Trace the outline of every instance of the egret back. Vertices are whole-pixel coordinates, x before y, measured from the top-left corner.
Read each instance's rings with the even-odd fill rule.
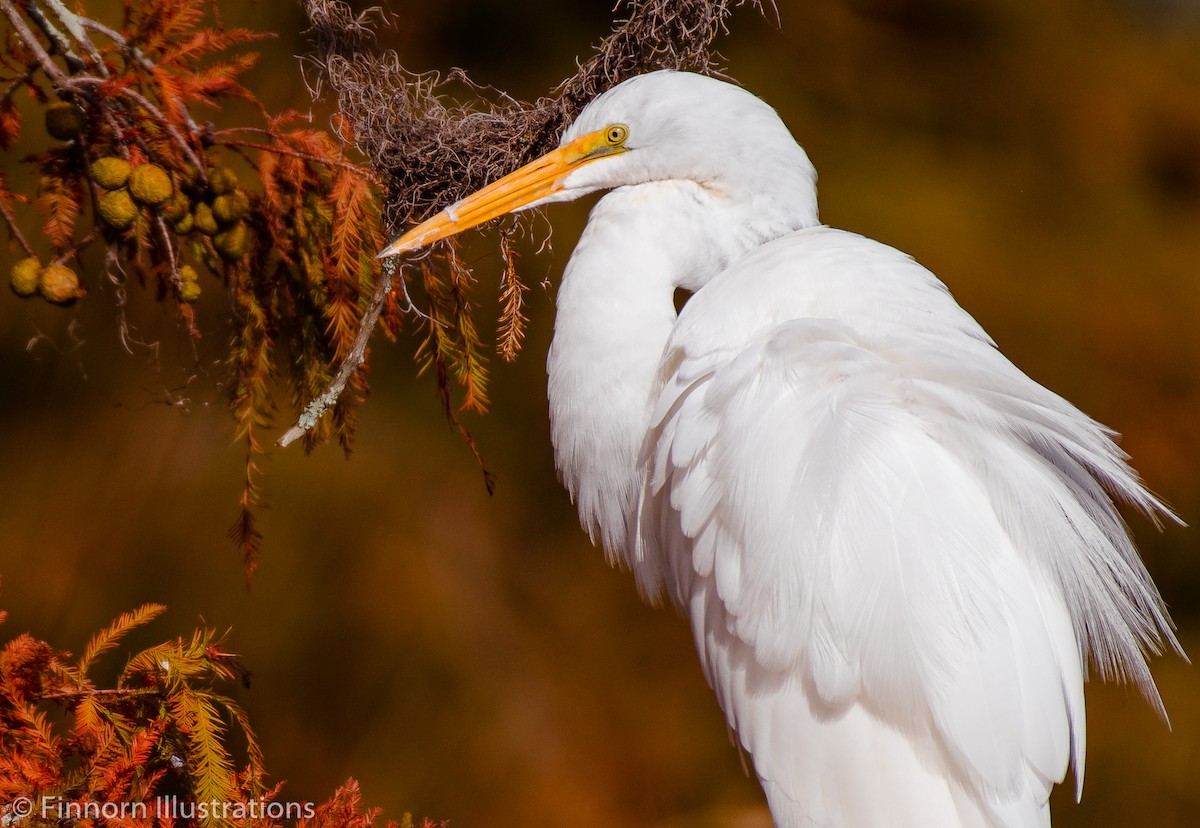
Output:
[[[707,676],[756,767],[780,825],[1048,825],[1048,794],[1074,757],[1081,785],[1084,736],[1082,683],[1089,646],[1101,662],[1134,677],[1157,705],[1141,647],[1174,641],[1166,613],[1105,488],[1150,513],[1166,511],[1139,483],[1105,429],[1016,369],[930,272],[887,246],[829,228],[811,228],[771,241],[714,279],[685,308],[665,349],[660,388],[645,445],[645,476],[632,553],[643,589],[664,588],[689,614]]]

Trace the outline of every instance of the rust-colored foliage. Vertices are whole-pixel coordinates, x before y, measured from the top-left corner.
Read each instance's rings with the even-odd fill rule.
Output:
[[[532,105],[480,87],[458,72],[449,80],[479,96],[467,107],[448,104],[439,77],[406,72],[395,55],[374,49],[375,10],[357,15],[341,0],[306,0],[318,77],[335,93],[340,111],[328,133],[294,112],[270,113],[239,80],[257,57],[243,48],[268,34],[221,26],[217,0],[148,0],[125,3],[119,24],[89,17],[85,3],[0,1],[11,30],[0,58],[0,147],[10,148],[26,128],[16,98],[25,94],[41,107],[52,146],[24,160],[39,171],[36,193],[15,192],[0,174],[0,214],[19,257],[9,279],[17,296],[66,306],[85,298],[98,276],[79,272],[84,252],[102,248],[120,333],[127,337],[125,310],[130,289],[147,288],[198,339],[202,295],[221,289],[233,313],[226,359],[232,412],[247,454],[239,514],[229,533],[242,552],[248,580],[254,573],[262,538],[254,517],[261,500],[258,470],[282,390],[291,408],[308,407],[280,443],[303,437],[306,450],[333,438],[350,451],[359,406],[367,392],[368,339],[377,321],[393,339],[407,318],[424,334],[416,358],[433,377],[443,411],[484,465],[458,413],[486,411],[489,353],[475,319],[474,280],[451,240],[438,245],[423,263],[382,274],[374,255],[386,242],[382,229],[418,220],[546,150],[589,98],[635,73],[665,67],[717,72],[712,49],[735,0],[632,0],[618,5],[627,14],[573,77]],[[500,244],[504,263],[495,350],[506,361],[517,357],[525,334],[524,285],[518,273],[511,219]],[[235,97],[252,105],[257,123],[217,129],[198,113]],[[49,253],[29,242],[35,226],[47,242]],[[365,164],[348,157],[349,147],[362,154]]]
[[[357,782],[351,778],[323,804],[277,802],[281,784],[267,788],[263,756],[244,709],[216,687],[236,679],[248,684],[248,674],[226,644],[226,636],[204,629],[131,655],[113,687],[100,687],[91,676],[92,669],[132,630],[157,618],[166,607],[148,604],[125,614],[91,638],[79,660],[26,633],[17,636],[0,649],[0,801],[4,806],[4,824],[44,825],[70,823],[146,828],[184,824],[212,828],[244,823],[269,828],[285,824],[273,815],[287,815],[303,828],[375,828],[380,811],[363,807]],[[230,727],[235,727],[245,748],[235,753],[228,747]],[[103,816],[81,820],[70,818],[78,814]],[[400,825],[412,826],[412,818],[406,814]],[[255,816],[249,820],[235,819],[240,813]],[[426,819],[420,828],[438,828]]]
[[[56,3],[0,2],[12,30],[0,58],[0,147],[11,148],[25,129],[15,98],[25,94],[44,107],[47,132],[57,141],[48,149],[23,160],[39,169],[36,194],[14,192],[0,175],[0,217],[8,226],[11,246],[41,267],[31,298],[69,304],[84,297],[91,286],[79,259],[88,248],[105,248],[106,277],[116,284],[118,325],[125,335],[124,298],[131,288],[143,287],[174,309],[185,328],[198,339],[201,293],[226,292],[234,315],[227,359],[232,409],[248,451],[240,515],[229,533],[243,551],[248,578],[254,571],[261,537],[253,513],[259,503],[258,462],[275,407],[272,389],[288,388],[293,406],[307,401],[328,383],[332,366],[350,350],[365,304],[379,271],[373,256],[381,246],[379,189],[370,170],[347,159],[343,140],[318,129],[296,113],[270,114],[238,80],[258,56],[238,49],[270,35],[221,25],[215,1],[155,0],[125,3],[120,25],[110,25]],[[367,391],[364,376],[357,370],[337,406],[306,435],[307,448],[333,437],[349,450],[357,406]],[[249,101],[261,116],[254,126],[217,129],[198,113],[232,98]],[[73,293],[71,283],[53,293],[40,274],[64,264],[83,275]],[[30,229],[40,229],[49,246],[48,256],[31,243]],[[40,213],[40,225],[20,214],[25,209]]]
[[[613,85],[640,72],[668,68],[718,73],[712,46],[735,5],[734,0],[626,0],[617,4],[617,14],[627,14],[576,73],[534,104],[525,104],[500,92],[478,86],[457,69],[444,81],[435,73],[418,74],[405,70],[396,54],[375,49],[373,26],[384,16],[375,8],[357,15],[343,0],[304,0],[315,48],[311,59],[336,94],[345,137],[352,140],[388,186],[384,214],[388,226],[399,227],[421,220],[551,148],[564,128],[588,100]],[[396,270],[397,290],[388,292],[396,262],[391,262],[363,317],[356,340],[336,376],[278,442],[285,446],[307,432],[315,418],[338,401],[350,373],[365,357],[365,346],[376,320],[393,336],[401,313],[417,317],[425,335],[417,354],[423,371],[433,370],[443,411],[479,460],[489,492],[494,484],[471,437],[458,418],[458,412],[487,410],[487,353],[474,318],[472,274],[458,253],[455,238],[434,245],[418,265]],[[518,355],[524,336],[524,285],[517,271],[512,235],[517,226],[509,217],[499,248],[504,262],[495,350],[509,362]],[[467,105],[450,105],[442,90],[450,83],[477,96]],[[462,388],[461,402],[454,404],[453,386]],[[415,305],[409,290],[420,295],[424,308]],[[748,4],[763,10],[762,3],[751,0]]]
[[[358,781],[350,779],[340,787],[328,801],[316,807],[313,817],[298,820],[296,824],[297,828],[374,828],[381,814],[380,808],[363,808]],[[435,822],[427,818],[422,819],[419,823],[415,822],[411,814],[405,813],[399,823],[390,820],[387,824],[388,828],[446,828],[447,822]]]
[[[619,17],[613,32],[597,47],[596,52],[550,94],[531,104],[475,84],[458,69],[444,81],[435,73],[410,73],[396,54],[375,49],[373,26],[379,21],[377,9],[356,15],[342,0],[304,0],[316,47],[313,59],[336,94],[341,115],[355,125],[355,142],[388,187],[384,214],[390,226],[401,227],[423,219],[553,147],[564,129],[590,99],[618,82],[651,69],[670,68],[715,73],[719,71],[712,48],[735,4],[734,0],[624,0],[615,6]],[[456,426],[456,410],[483,412],[488,405],[486,350],[474,320],[471,298],[472,276],[457,252],[454,238],[435,245],[421,265],[398,274],[407,300],[410,280],[428,305],[421,314],[426,335],[418,354],[423,369],[434,369],[443,410]],[[504,264],[495,351],[505,360],[515,359],[522,345],[525,322],[523,303],[526,287],[517,273],[511,220],[499,243]],[[475,94],[476,99],[464,105],[451,105],[442,91],[448,84]],[[451,378],[463,391],[457,407],[452,402]]]
[[[99,688],[89,674],[98,660],[132,630],[151,621],[166,609],[160,605],[149,604],[123,615],[89,641],[78,661],[27,634],[19,635],[0,650],[0,801],[12,803],[22,796],[35,803],[53,803],[52,814],[64,803],[147,802],[168,791],[182,792],[197,801],[230,801],[266,795],[262,755],[244,712],[232,699],[213,690],[214,685],[246,674],[234,654],[225,649],[224,637],[211,630],[198,630],[190,637],[154,646],[130,658],[113,688]],[[236,771],[225,741],[229,721],[236,722],[246,744],[244,769]]]

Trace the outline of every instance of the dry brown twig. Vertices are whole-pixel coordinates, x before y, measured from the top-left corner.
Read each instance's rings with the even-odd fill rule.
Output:
[[[373,27],[387,20],[377,8],[356,15],[342,0],[304,0],[315,50],[309,59],[316,73],[310,86],[316,95],[326,83],[336,96],[338,108],[353,126],[353,140],[382,180],[390,181],[383,218],[392,229],[419,221],[555,146],[559,135],[590,99],[635,74],[666,68],[721,75],[719,59],[712,47],[735,7],[747,4],[764,13],[775,5],[752,0],[619,0],[614,31],[597,46],[593,55],[548,95],[530,104],[474,83],[462,70],[453,70],[443,79],[438,73],[415,73],[403,67],[396,53],[377,51]],[[369,339],[394,281],[399,283],[407,300],[409,275],[400,266],[398,274],[385,270],[361,324],[355,344],[325,392],[312,402],[277,444],[284,447],[304,434],[337,400],[347,381],[363,361]],[[505,305],[498,348],[503,358],[512,360],[520,346],[523,320],[512,245],[502,235]],[[439,244],[430,254],[435,266],[419,268],[427,293],[436,293],[440,287],[427,281],[448,269],[460,283],[471,279],[450,241]],[[477,99],[467,105],[450,105],[441,92],[450,82],[471,91]],[[472,400],[470,351],[474,343],[463,343],[468,401]],[[444,375],[443,353],[437,351],[439,378]],[[426,317],[431,325],[441,324],[435,313]],[[450,420],[462,430],[449,407]]]

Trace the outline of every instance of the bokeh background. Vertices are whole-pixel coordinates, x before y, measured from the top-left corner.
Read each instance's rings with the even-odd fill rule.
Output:
[[[90,632],[143,601],[164,601],[172,610],[132,643],[148,644],[187,632],[198,622],[225,629],[254,674],[251,690],[234,689],[254,722],[285,800],[324,800],[348,775],[362,780],[365,799],[396,819],[406,810],[467,826],[765,825],[760,793],[745,773],[698,668],[685,624],[672,610],[643,606],[628,575],[611,570],[588,543],[555,476],[547,432],[543,369],[558,273],[587,214],[585,204],[553,207],[554,251],[524,258],[532,321],[525,354],[515,365],[494,362],[492,413],[467,420],[499,484],[488,498],[473,459],[439,415],[430,379],[415,377],[411,342],[376,344],[372,395],[350,460],[335,449],[275,451],[267,465],[266,548],[252,591],[224,534],[234,516],[243,459],[212,362],[222,342],[220,297],[205,296],[206,339],[194,346],[146,300],[129,308],[137,343],[126,351],[117,337],[111,292],[100,286],[71,311],[0,295],[0,604],[11,612],[2,637],[26,631],[78,652]],[[1200,8],[1195,0],[779,0],[777,22],[743,8],[720,45],[732,76],[776,106],[819,169],[823,220],[905,249],[936,272],[1023,370],[1117,430],[1145,480],[1191,524],[1200,523]],[[1153,665],[1172,722],[1169,730],[1129,688],[1090,684],[1087,778],[1081,806],[1067,790],[1056,793],[1056,826],[1195,825],[1200,811],[1200,679],[1182,659],[1166,656]],[[546,92],[610,29],[610,0],[409,0],[393,6],[398,28],[384,39],[411,69],[467,68],[477,80],[529,99]],[[1200,563],[1196,531],[1134,521],[1140,546],[1174,613],[1185,647],[1200,653]],[[305,22],[293,4],[225,4],[226,21],[280,32],[248,84],[273,106],[310,107],[296,66]],[[500,266],[493,237],[482,232],[467,245],[479,283],[481,320],[492,317]],[[7,174],[28,146],[3,157]]]

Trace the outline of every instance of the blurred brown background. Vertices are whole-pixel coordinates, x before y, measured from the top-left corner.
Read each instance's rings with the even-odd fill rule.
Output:
[[[610,570],[579,529],[570,503],[555,481],[545,414],[544,355],[552,322],[553,288],[588,205],[554,207],[555,251],[523,259],[531,291],[532,330],[521,361],[493,366],[493,412],[468,422],[499,484],[489,499],[469,453],[440,418],[429,378],[415,378],[410,343],[376,343],[373,386],[354,453],[275,451],[267,465],[266,551],[252,592],[243,589],[240,562],[223,534],[234,516],[243,455],[209,362],[220,349],[220,296],[204,298],[205,341],[194,347],[143,298],[129,312],[139,338],[161,347],[122,350],[115,331],[112,292],[91,272],[92,294],[71,311],[0,295],[0,605],[11,611],[2,638],[27,630],[74,651],[115,615],[145,601],[164,601],[172,611],[133,643],[147,644],[186,632],[200,621],[233,631],[232,644],[255,673],[252,689],[235,693],[249,710],[286,800],[324,800],[347,775],[362,779],[366,799],[397,819],[405,809],[467,826],[750,825],[764,814],[698,668],[685,625],[673,611],[642,606],[628,575]],[[742,9],[721,46],[732,76],[776,106],[819,169],[824,220],[904,248],[935,271],[1020,367],[1124,435],[1123,445],[1149,484],[1194,525],[1200,521],[1200,4],[1193,0],[779,0],[778,26]],[[1129,688],[1090,685],[1087,778],[1082,806],[1057,794],[1056,826],[1195,825],[1200,806],[1200,679],[1184,661],[1165,657],[1153,664],[1172,722],[1170,732]],[[395,6],[399,30],[387,39],[412,69],[466,68],[479,80],[528,99],[548,91],[609,29],[610,0],[565,4],[555,0],[409,0]],[[1185,647],[1200,653],[1200,565],[1196,530],[1155,529],[1133,519],[1142,550],[1175,615]],[[281,32],[248,84],[274,106],[310,107],[295,66],[304,20],[290,3],[227,8],[227,20]],[[471,243],[485,320],[500,268],[493,238],[481,233]]]

